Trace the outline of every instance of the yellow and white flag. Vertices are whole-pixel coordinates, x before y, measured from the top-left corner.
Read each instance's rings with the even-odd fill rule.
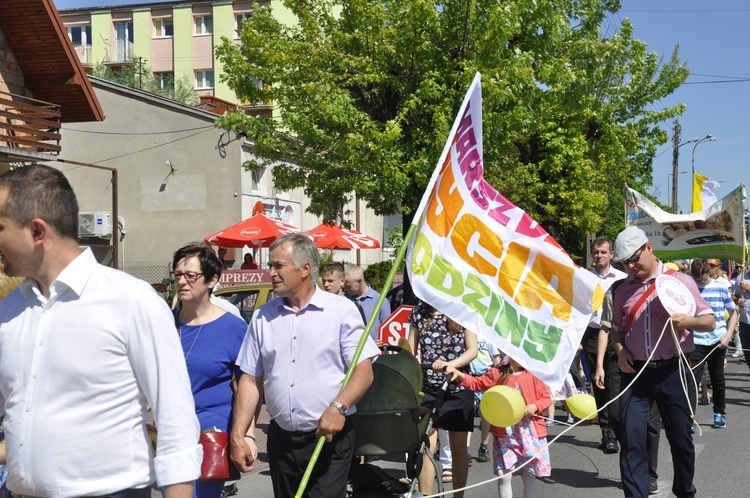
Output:
[[[420,298],[508,354],[544,382],[556,389],[562,384],[592,313],[600,307],[603,295],[598,277],[575,264],[555,240],[523,210],[513,204],[483,179],[482,110],[480,76],[477,72],[460,109],[440,159],[414,218],[415,234],[409,245],[407,257],[407,268],[414,292]]]
[[[720,183],[707,177],[706,177],[694,172],[693,187],[692,212],[695,213],[702,211],[706,209],[718,201],[718,199],[714,192],[715,189],[720,187]]]

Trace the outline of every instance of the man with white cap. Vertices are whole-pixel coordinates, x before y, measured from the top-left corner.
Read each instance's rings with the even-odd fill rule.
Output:
[[[671,449],[674,471],[672,491],[677,497],[694,497],[696,492],[693,480],[695,465],[695,451],[690,430],[692,422],[688,397],[681,383],[678,346],[672,336],[673,329],[679,340],[679,347],[687,354],[694,349],[692,331],[712,331],[716,325],[712,310],[702,297],[693,279],[677,271],[670,274],[683,284],[680,290],[690,294],[697,304],[694,316],[682,314],[670,315],[660,301],[655,291],[655,278],[670,271],[653,256],[653,248],[645,233],[637,227],[628,227],[617,236],[614,261],[622,262],[628,277],[615,291],[612,323],[612,340],[618,356],[623,392],[620,402],[621,436],[620,468],[625,497],[646,497],[649,493],[649,479],[646,446],[646,427],[652,399],[657,403]],[[634,381],[636,373],[642,370],[641,375]]]

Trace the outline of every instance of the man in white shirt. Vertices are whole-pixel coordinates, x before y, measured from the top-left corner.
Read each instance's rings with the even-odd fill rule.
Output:
[[[153,481],[164,487],[167,498],[190,498],[193,492],[193,481],[199,476],[202,452],[198,443],[199,431],[186,366],[168,307],[147,283],[97,263],[90,249],[78,248],[78,203],[70,185],[60,171],[44,166],[27,166],[0,175],[0,254],[7,275],[27,277],[23,284],[0,303],[0,409],[7,443],[8,487],[14,495],[50,497],[110,496],[116,498],[148,498]],[[159,431],[156,459],[153,455],[145,425],[150,405]]]
[[[600,284],[605,291],[616,281],[626,277],[625,273],[611,266],[614,252],[611,240],[605,237],[598,237],[592,242],[591,251],[594,266],[590,271],[600,279]],[[599,447],[604,453],[613,454],[618,452],[617,436],[619,417],[616,409],[608,409],[599,412],[599,423],[602,433],[602,437]],[[594,371],[597,365],[597,355],[599,335],[601,324],[601,308],[592,317],[582,339],[583,352],[593,381]],[[607,382],[604,389],[594,387],[593,391],[598,409],[603,406],[619,392],[619,387]],[[605,355],[603,366],[606,376],[619,380],[617,363],[614,350],[609,346]]]
[[[355,355],[365,329],[359,314],[349,299],[319,289],[316,284],[319,265],[319,252],[308,236],[293,232],[277,239],[270,245],[269,270],[277,297],[260,307],[253,315],[237,361],[243,372],[237,383],[231,439],[231,457],[243,473],[251,471],[258,453],[253,436],[247,435],[253,416],[257,414],[262,390],[271,420],[268,431],[267,450],[271,477],[275,498],[294,497],[306,468],[311,459],[319,438],[324,435],[326,440],[304,494],[307,498],[344,498],[354,445],[354,426],[350,415],[356,411],[355,403],[363,396],[373,381],[372,362],[380,353],[370,338],[366,336],[359,358]],[[346,386],[340,387],[354,359],[357,363]]]

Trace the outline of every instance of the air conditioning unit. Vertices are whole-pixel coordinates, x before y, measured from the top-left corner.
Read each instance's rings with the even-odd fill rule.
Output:
[[[80,238],[89,237],[111,237],[113,229],[110,218],[109,212],[80,212],[78,219],[78,234]]]

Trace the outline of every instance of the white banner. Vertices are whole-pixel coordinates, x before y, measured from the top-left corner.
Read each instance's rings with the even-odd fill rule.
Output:
[[[743,208],[746,196],[744,185],[740,185],[725,197],[699,212],[687,214],[674,214],[665,212],[647,198],[636,191],[626,187],[627,225],[640,227],[647,235],[651,243],[656,257],[664,261],[679,259],[705,258],[730,259],[742,262],[744,237],[744,215]]]
[[[465,98],[434,173],[414,219],[417,229],[407,252],[407,268],[415,295],[508,354],[544,382],[554,388],[560,387],[568,371],[592,312],[599,308],[603,295],[602,288],[593,274],[575,265],[569,256],[549,234],[522,210],[510,202],[483,179],[482,146],[482,117],[480,75],[477,74]]]

